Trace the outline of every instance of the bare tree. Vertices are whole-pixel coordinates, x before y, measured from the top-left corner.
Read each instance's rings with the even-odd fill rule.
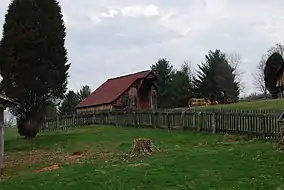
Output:
[[[284,57],[284,45],[279,43],[276,43],[278,44],[274,44],[276,45],[272,47],[265,53],[264,58],[265,56],[265,60],[267,60],[269,56],[270,57],[273,53],[277,52],[278,53],[283,57]]]
[[[263,57],[262,59],[259,63],[256,68],[256,70],[253,74],[252,72],[253,80],[253,84],[258,91],[263,94],[264,94],[266,100],[267,98],[267,89],[265,83],[264,77],[265,77],[264,73],[264,69],[266,60]]]
[[[186,70],[188,74],[189,78],[189,81],[192,82],[193,80],[195,71],[191,62],[192,61],[184,61],[184,65],[183,63],[181,70]]]
[[[253,84],[259,92],[264,94],[264,95],[267,100],[267,89],[265,85],[265,81],[264,79],[265,77],[264,70],[266,63],[267,59],[274,53],[276,52],[283,56],[284,58],[284,45],[277,43],[277,44],[269,49],[262,55],[261,59],[256,68],[256,71],[252,73],[253,79],[254,79]]]
[[[240,89],[243,93],[245,90],[245,84],[244,84],[242,79],[243,75],[245,72],[240,69],[240,65],[242,62],[241,56],[237,53],[227,53],[226,56],[228,62],[233,69],[233,74],[235,75],[236,79],[236,80],[240,85]]]

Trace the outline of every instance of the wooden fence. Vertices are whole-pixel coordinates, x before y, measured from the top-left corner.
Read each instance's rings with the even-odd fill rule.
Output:
[[[280,125],[278,121],[279,115],[280,114],[259,112],[230,112],[206,110],[202,111],[192,110],[168,110],[166,111],[158,110],[156,111],[126,111],[102,112],[79,114],[61,115],[54,118],[46,118],[41,127],[41,131],[50,131],[88,125],[108,125],[121,126],[144,127],[148,127],[157,129],[180,130],[205,131],[215,133],[223,133],[245,135],[258,138],[269,139],[280,139]]]

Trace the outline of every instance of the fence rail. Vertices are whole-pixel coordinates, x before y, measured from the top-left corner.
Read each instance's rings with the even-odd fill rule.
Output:
[[[132,126],[133,127],[148,127],[158,129],[181,130],[204,131],[215,133],[223,133],[245,135],[258,138],[269,139],[280,139],[280,125],[278,121],[279,114],[271,112],[263,113],[265,112],[236,112],[238,111],[230,112],[206,110],[201,111],[193,110],[186,110],[164,111],[158,110],[156,111],[125,111],[101,112],[80,114],[60,115],[55,118],[46,118],[41,127],[41,131],[49,131],[69,128],[93,124],[96,125]]]

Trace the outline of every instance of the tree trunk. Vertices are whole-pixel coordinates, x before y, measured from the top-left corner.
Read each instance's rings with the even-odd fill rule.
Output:
[[[4,109],[2,106],[0,109],[0,178],[2,177],[4,170],[3,172],[4,168]]]
[[[26,140],[27,139],[35,138],[37,134],[39,131],[39,122],[31,120],[21,120],[18,122],[17,129],[18,127],[18,132],[20,136],[24,136]]]
[[[265,87],[264,93],[265,99],[268,99],[267,94],[267,89]]]

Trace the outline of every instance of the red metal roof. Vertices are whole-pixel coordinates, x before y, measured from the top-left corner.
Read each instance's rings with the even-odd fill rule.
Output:
[[[150,70],[145,70],[147,71],[142,71],[140,72],[127,75],[109,79],[100,86],[89,96],[79,103],[76,107],[77,108],[87,107],[100,105],[105,104],[109,104],[116,100],[118,98],[138,79],[148,78],[147,77],[153,72]]]

